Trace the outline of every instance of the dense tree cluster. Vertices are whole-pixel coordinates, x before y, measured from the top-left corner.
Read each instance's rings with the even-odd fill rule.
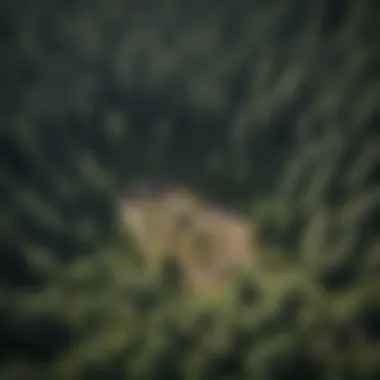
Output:
[[[271,0],[199,1],[47,0],[19,1],[3,0],[0,5],[0,95],[0,180],[2,190],[0,224],[0,377],[6,379],[251,379],[374,379],[380,377],[380,304],[378,295],[380,271],[379,208],[380,201],[378,133],[380,118],[379,3],[375,0]],[[129,237],[121,233],[114,208],[120,194],[140,177],[175,179],[214,201],[246,213],[259,230],[261,262],[218,292],[193,299],[181,286],[181,272],[175,260],[168,260],[157,277],[146,277]]]

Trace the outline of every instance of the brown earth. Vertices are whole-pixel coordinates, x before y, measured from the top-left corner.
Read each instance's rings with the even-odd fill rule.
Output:
[[[183,187],[175,186],[158,193],[145,193],[123,198],[120,204],[120,214],[123,225],[127,228],[139,250],[144,253],[148,270],[154,272],[159,268],[164,258],[169,254],[173,254],[177,257],[186,279],[192,287],[222,284],[229,280],[234,272],[240,268],[245,268],[253,262],[253,245],[254,239],[251,226],[247,218],[217,205],[212,204]]]

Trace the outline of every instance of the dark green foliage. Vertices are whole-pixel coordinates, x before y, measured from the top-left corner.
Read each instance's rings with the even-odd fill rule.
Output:
[[[240,281],[238,279],[237,287],[238,297],[238,301],[242,307],[248,307],[257,302],[263,296],[262,291],[259,286],[251,279],[244,277],[242,277]]]
[[[137,379],[241,380],[246,379],[374,379],[380,377],[380,305],[378,296],[380,267],[379,220],[379,135],[379,5],[377,0],[356,0],[148,1],[4,1],[0,5],[0,286],[0,342],[2,379]],[[192,296],[186,292],[185,281],[174,258],[168,258],[158,276],[147,276],[137,248],[118,223],[118,198],[140,178],[177,180],[216,202],[251,214],[253,229],[258,231],[257,265],[220,292]]]
[[[172,294],[174,295],[180,293],[184,287],[184,280],[185,276],[182,272],[178,259],[173,255],[168,254],[167,258],[163,261],[161,271],[161,282],[162,290],[166,295]]]
[[[0,360],[14,360],[15,357],[21,357],[34,362],[47,363],[59,354],[63,350],[74,343],[74,332],[66,325],[47,316],[37,316],[23,323],[19,323],[2,319],[2,326],[0,330],[1,343],[0,354],[1,352]]]
[[[146,287],[140,285],[135,288],[137,289],[132,290],[132,296],[130,302],[132,302],[137,311],[141,311],[145,313],[149,313],[153,311],[155,307],[159,306],[159,297],[158,290],[154,289],[150,286],[144,286]]]

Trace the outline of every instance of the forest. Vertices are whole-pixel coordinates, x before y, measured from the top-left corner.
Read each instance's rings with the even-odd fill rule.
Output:
[[[380,119],[380,3],[376,0],[160,0],[54,0],[2,0],[0,6],[0,294],[0,378],[6,380],[159,380],[231,380],[258,379],[372,380],[380,378],[380,149],[379,127]],[[190,294],[184,283],[184,269],[174,251],[162,260],[153,275],[146,270],[133,230],[120,222],[120,200],[136,202],[131,189],[144,181],[155,188],[144,196],[160,200],[166,184],[179,184],[205,202],[199,217],[215,212],[216,217],[207,219],[218,236],[227,236],[237,223],[255,234],[256,244],[250,255],[255,261],[230,276],[223,286]],[[155,215],[158,226],[174,226],[162,201]],[[140,240],[141,247],[148,247],[149,233]],[[227,222],[217,230],[218,215]],[[149,210],[146,221],[154,220]]]

